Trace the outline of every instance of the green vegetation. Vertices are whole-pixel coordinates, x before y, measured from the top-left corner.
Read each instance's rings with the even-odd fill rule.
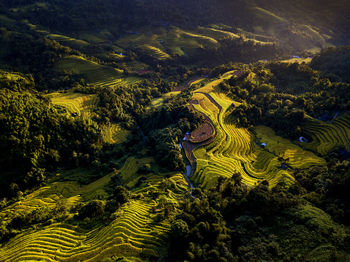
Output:
[[[81,119],[71,119],[59,115],[57,111],[48,104],[43,98],[39,98],[37,94],[33,91],[34,87],[33,81],[28,78],[19,77],[16,74],[9,78],[7,73],[5,73],[0,96],[1,102],[1,111],[0,124],[2,132],[0,137],[2,150],[1,157],[2,174],[1,187],[1,195],[5,196],[9,194],[16,195],[22,190],[28,187],[37,185],[45,180],[45,169],[53,170],[60,166],[70,166],[76,161],[88,162],[92,159],[97,150],[97,143],[99,132],[94,126],[90,125]],[[16,90],[8,89],[7,86]],[[11,84],[14,80],[15,84]]]
[[[349,82],[350,80],[348,72],[350,68],[349,57],[349,52],[350,46],[340,48],[328,48],[324,50],[318,55],[313,59],[311,66],[316,69],[320,71],[327,77],[334,81],[344,81]]]
[[[54,69],[58,71],[68,71],[76,74],[85,76],[86,80],[90,83],[98,82],[103,80],[106,81],[109,79],[113,79],[117,78],[121,76],[122,71],[111,68],[106,66],[102,66],[95,62],[87,60],[82,57],[76,56],[69,56],[63,58],[56,63]]]
[[[350,257],[350,224],[349,173],[350,143],[349,46],[335,47],[349,41],[349,6],[345,0],[327,1],[297,1],[169,0],[144,0],[60,1],[13,0],[0,3],[0,261],[318,261],[348,261]]]
[[[331,257],[332,260],[341,261],[348,259],[348,234],[345,228],[332,220],[331,216],[308,202],[308,192],[298,184],[287,189],[283,184],[276,186],[273,190],[269,190],[266,182],[250,190],[242,183],[239,177],[233,176],[232,178],[219,180],[217,186],[205,194],[198,192],[198,198],[193,201],[186,201],[183,206],[184,213],[172,223],[170,235],[170,261],[240,261],[264,260],[271,261],[297,261],[301,260],[312,261],[317,257],[324,259]],[[333,175],[330,169],[328,175]],[[317,256],[312,258],[311,254]]]
[[[68,115],[72,115],[81,116],[87,119],[91,116],[92,112],[95,108],[96,104],[98,103],[97,96],[92,94],[92,95],[83,94],[74,92],[62,92],[64,93],[54,92],[56,93],[51,93],[47,96],[51,102],[58,111],[68,113]]]
[[[235,102],[226,96],[220,95],[217,91],[209,92],[209,88],[205,86],[194,93],[194,99],[198,101],[198,104],[193,104],[195,109],[207,115],[215,126],[217,134],[213,142],[202,148],[196,149],[193,153],[197,160],[197,169],[193,180],[204,187],[209,188],[215,185],[218,176],[229,177],[236,173],[240,174],[244,182],[250,185],[253,185],[262,180],[268,180],[272,186],[279,182],[282,178],[289,180],[293,180],[289,173],[280,169],[280,164],[277,156],[266,150],[260,149],[252,134],[247,129],[241,128],[237,128],[234,124],[228,117],[228,111]],[[203,94],[201,90],[206,90],[208,93]]]

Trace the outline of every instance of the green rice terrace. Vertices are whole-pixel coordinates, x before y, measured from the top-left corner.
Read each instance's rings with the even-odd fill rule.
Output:
[[[0,1],[0,262],[42,261],[139,262],[239,262],[257,261],[278,262],[350,262],[350,29],[349,6],[346,0],[322,1],[280,1],[144,0],[58,1]]]
[[[125,159],[121,168],[94,181],[99,175],[90,170],[78,169],[56,173],[45,185],[27,195],[21,196],[19,200],[2,209],[0,213],[3,227],[39,213],[54,214],[55,218],[34,227],[23,230],[0,248],[0,261],[100,261],[109,257],[123,258],[127,261],[142,261],[164,255],[165,246],[174,216],[181,213],[180,203],[191,196],[193,186],[206,190],[216,185],[219,177],[228,178],[240,175],[243,183],[249,187],[254,187],[266,180],[271,188],[282,182],[290,186],[296,183],[293,172],[314,167],[322,167],[326,165],[325,155],[335,148],[342,147],[349,149],[350,127],[350,114],[343,113],[328,123],[308,116],[305,131],[311,141],[305,142],[281,137],[270,127],[258,124],[252,128],[239,127],[232,117],[232,111],[237,110],[242,102],[229,97],[220,87],[221,83],[242,77],[242,73],[237,70],[225,72],[219,78],[187,81],[180,91],[171,92],[153,101],[147,110],[157,110],[189,88],[193,90],[187,106],[192,111],[201,115],[203,120],[199,127],[181,137],[181,147],[190,167],[187,171],[179,172],[161,173],[154,159],[129,157]],[[99,102],[98,95],[65,91],[51,93],[46,96],[59,115],[69,118],[81,118],[93,122],[96,107]],[[78,223],[81,211],[78,207],[95,200],[106,209],[110,202],[110,185],[117,177],[130,191],[131,199],[115,211],[111,212],[109,218],[103,216],[104,223],[91,222],[88,218]],[[103,124],[100,131],[105,144],[123,144],[129,140],[130,132],[117,124]],[[86,176],[87,184],[78,182]],[[85,224],[92,223],[93,228],[87,229]]]

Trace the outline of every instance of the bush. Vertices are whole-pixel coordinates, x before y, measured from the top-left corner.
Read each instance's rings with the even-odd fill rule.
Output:
[[[102,201],[98,200],[94,200],[89,202],[88,203],[80,208],[78,212],[78,217],[79,219],[92,218],[97,218],[103,215],[105,210],[105,203]]]

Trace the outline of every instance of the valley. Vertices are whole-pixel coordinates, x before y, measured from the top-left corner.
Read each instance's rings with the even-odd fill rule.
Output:
[[[0,261],[202,261],[350,261],[350,201],[348,191],[350,187],[350,77],[349,17],[347,1],[297,1],[292,4],[287,1],[174,1],[102,0],[93,4],[89,1],[0,1]]]

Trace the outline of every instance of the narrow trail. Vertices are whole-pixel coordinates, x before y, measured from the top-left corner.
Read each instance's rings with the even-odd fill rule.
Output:
[[[213,123],[210,118],[203,113],[197,110],[193,107],[193,109],[203,115],[206,119],[208,121],[213,125],[215,129],[215,133],[212,137],[212,138],[199,144],[195,145],[193,143],[186,141],[182,143],[187,145],[184,146],[184,148],[189,154],[188,159],[189,157],[192,166],[192,170],[190,176],[188,177],[190,177],[195,173],[196,169],[196,159],[193,153],[194,150],[204,145],[206,145],[214,141],[217,135],[217,129],[215,125]],[[221,123],[220,119],[223,109],[221,105],[217,103],[217,102],[210,94],[203,92],[194,92],[198,94],[202,94],[205,96],[218,108],[219,112],[217,116],[217,120],[221,129],[222,129],[225,134],[225,141],[228,141],[228,134],[222,123]],[[245,163],[241,160],[237,158],[232,156],[232,159],[236,160],[240,162],[243,170],[249,177],[260,180],[261,179],[249,173],[245,167]]]
[[[224,130],[223,126],[222,125],[220,120],[220,116],[222,112],[222,106],[216,102],[216,101],[210,94],[202,92],[194,92],[197,93],[202,94],[206,96],[210,101],[211,102],[219,109],[219,114],[218,112],[217,120],[222,130]],[[225,131],[225,141],[229,140],[228,139],[228,135]]]
[[[189,184],[191,189],[191,194],[192,196],[192,192],[193,186],[190,180],[190,179],[195,172],[197,167],[196,158],[193,153],[193,151],[202,146],[207,145],[214,141],[217,135],[217,128],[209,117],[202,112],[199,111],[191,104],[193,110],[194,110],[202,115],[205,119],[205,121],[208,121],[214,128],[214,133],[211,137],[211,138],[201,143],[196,144],[192,143],[189,141],[184,141],[183,140],[182,145],[185,151],[185,153],[191,164],[191,168],[189,173],[187,173],[187,168],[184,174],[185,178]],[[225,134],[225,141],[228,141],[228,135],[220,120],[221,115],[223,110],[222,106],[209,94],[208,93],[197,91],[199,92],[193,92],[195,93],[204,95],[212,103],[218,108],[219,112],[217,116],[217,121],[220,127],[223,131]],[[248,173],[248,172],[245,167],[243,162],[238,159],[237,160],[241,162],[242,167],[245,173],[249,176],[253,178],[257,178],[256,177]]]
[[[191,182],[189,177],[191,173],[192,167],[191,169],[191,165],[189,165],[185,167],[185,171],[184,176],[190,187],[190,193],[193,198],[196,198],[192,195],[193,189],[194,188],[192,183],[193,182]]]
[[[214,134],[208,139],[200,143],[196,144],[194,144],[189,141],[183,141],[182,143],[183,147],[185,150],[187,158],[190,160],[192,168],[191,172],[189,176],[190,177],[193,175],[196,169],[196,159],[193,153],[194,150],[204,145],[210,144],[210,143],[214,141],[217,135],[217,128],[209,117],[203,113],[197,110],[192,106],[192,109],[199,113],[200,114],[205,118],[205,121],[208,121],[214,128]],[[222,111],[222,107],[208,94],[203,92],[196,92],[202,94],[206,96],[219,110],[218,119],[217,119],[220,124],[219,118]],[[226,140],[227,139],[227,135],[225,132],[226,136]]]
[[[191,105],[192,109],[199,113],[200,114],[204,117],[205,121],[209,122],[214,128],[214,134],[208,139],[200,143],[194,144],[189,141],[184,141],[182,142],[182,146],[185,152],[186,156],[189,160],[191,165],[190,164],[189,172],[187,168],[186,169],[184,175],[185,178],[189,185],[191,190],[190,193],[193,198],[195,197],[192,195],[193,185],[190,179],[195,172],[197,167],[196,157],[194,156],[193,151],[202,146],[209,144],[214,141],[217,135],[217,128],[209,117],[203,113],[195,109],[195,108],[192,103]],[[201,92],[197,92],[197,93],[201,93],[203,94],[212,102],[217,106],[219,110],[218,121],[219,123],[219,116],[222,110],[222,108],[209,94]],[[190,86],[190,82],[188,82],[188,86],[184,89],[183,90],[187,89]]]

